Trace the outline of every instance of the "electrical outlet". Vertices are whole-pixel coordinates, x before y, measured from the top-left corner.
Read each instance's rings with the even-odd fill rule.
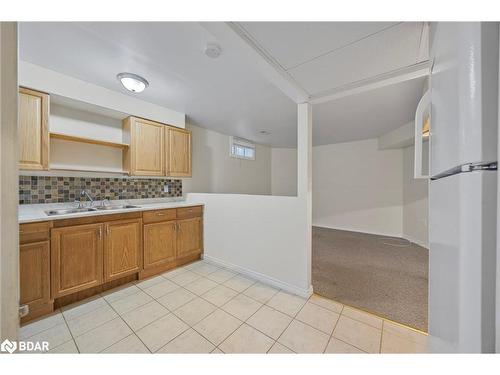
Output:
[[[166,183],[163,187],[163,192],[168,193],[170,192],[170,186],[167,184]]]

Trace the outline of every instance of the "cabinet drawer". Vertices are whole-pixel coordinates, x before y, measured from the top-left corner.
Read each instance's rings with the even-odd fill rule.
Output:
[[[198,217],[202,216],[202,206],[195,206],[191,207],[177,208],[177,218],[180,219],[184,219],[189,218]]]
[[[164,221],[175,220],[176,218],[176,210],[174,209],[166,209],[162,210],[158,210],[143,212],[143,222],[144,224]]]
[[[39,222],[35,223],[20,224],[19,228],[19,236],[21,244],[27,243],[44,241],[50,239],[50,234],[51,222]]]

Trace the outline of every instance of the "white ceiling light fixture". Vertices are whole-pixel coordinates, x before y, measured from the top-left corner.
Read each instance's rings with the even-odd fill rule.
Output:
[[[149,86],[149,82],[141,76],[131,73],[125,72],[117,74],[117,78],[126,90],[136,93],[139,93],[145,90]]]
[[[205,48],[205,53],[208,57],[213,58],[218,58],[220,55],[222,51],[220,45],[219,45],[215,43],[208,43]]]

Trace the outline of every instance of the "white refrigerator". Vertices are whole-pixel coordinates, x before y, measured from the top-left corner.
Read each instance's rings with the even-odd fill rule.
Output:
[[[429,99],[430,128],[429,141],[429,267],[429,328],[431,351],[480,352],[495,352],[495,306],[497,211],[497,176],[498,112],[499,32],[498,23],[452,23],[440,22],[431,24],[430,43],[431,69]]]

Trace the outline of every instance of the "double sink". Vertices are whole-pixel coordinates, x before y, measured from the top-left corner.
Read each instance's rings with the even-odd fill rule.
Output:
[[[110,205],[106,206],[89,207],[77,208],[72,208],[58,209],[48,210],[44,212],[49,216],[65,215],[68,214],[77,213],[92,212],[106,210],[117,210],[126,209],[139,208],[139,206],[131,205]]]

